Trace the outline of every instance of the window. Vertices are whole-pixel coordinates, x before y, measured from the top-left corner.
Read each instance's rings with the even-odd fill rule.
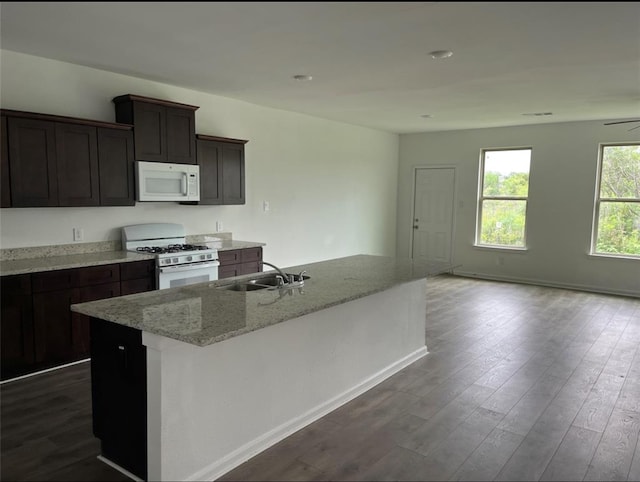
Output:
[[[481,160],[480,200],[478,204],[477,245],[514,248],[525,248],[525,233],[531,151],[530,147],[520,149],[483,150]]]
[[[640,257],[640,144],[626,144],[624,145],[601,145],[599,160],[599,176],[594,219],[595,225],[593,230],[595,234],[592,244],[592,253],[625,256]]]

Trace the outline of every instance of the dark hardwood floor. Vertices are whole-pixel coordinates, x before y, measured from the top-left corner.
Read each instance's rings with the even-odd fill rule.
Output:
[[[594,294],[558,289],[442,276],[428,281],[427,343],[429,354],[376,387],[272,447],[223,476],[220,480],[417,480],[640,480],[640,299]],[[1,385],[1,480],[129,480],[96,459],[100,445],[91,432],[89,367],[87,363]]]

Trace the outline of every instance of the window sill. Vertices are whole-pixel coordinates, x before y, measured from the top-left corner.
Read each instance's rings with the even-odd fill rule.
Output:
[[[503,246],[495,245],[497,246],[489,245],[482,245],[474,244],[473,246],[475,249],[491,251],[493,252],[498,251],[511,252],[520,253],[524,253],[528,252],[528,248],[524,247],[513,247]]]
[[[626,255],[615,254],[599,253],[587,253],[587,257],[600,258],[611,259],[611,258],[615,259],[630,260],[640,261],[640,257],[638,256]]]

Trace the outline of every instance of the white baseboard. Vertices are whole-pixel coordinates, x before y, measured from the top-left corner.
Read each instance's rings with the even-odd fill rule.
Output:
[[[575,290],[602,294],[623,296],[640,298],[640,292],[629,290],[613,290],[597,286],[558,282],[554,281],[504,276],[455,270],[454,275],[463,277],[516,283],[550,287],[557,288]]]
[[[361,382],[354,387],[323,403],[303,414],[289,421],[246,444],[205,468],[190,476],[187,480],[215,480],[261,452],[355,398],[416,361],[428,354],[426,345]]]
[[[0,382],[0,385],[20,380],[30,377],[43,374],[45,373],[64,368],[81,363],[84,363],[90,361],[90,358],[86,358],[81,360],[66,364],[35,372],[13,378],[5,380]]]
[[[101,455],[98,455],[97,458],[101,461],[135,481],[142,482],[143,480],[138,477],[110,460]]]

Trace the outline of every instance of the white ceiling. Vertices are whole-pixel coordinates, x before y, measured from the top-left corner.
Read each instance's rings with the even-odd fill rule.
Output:
[[[640,2],[191,2],[1,2],[0,46],[4,49],[107,70],[282,109],[397,133],[406,133],[598,119],[620,120],[640,117]],[[428,53],[443,48],[455,52],[449,59],[433,60]],[[313,75],[313,81],[302,82],[291,79],[296,73]],[[527,117],[522,113],[553,112],[553,116]],[[611,128],[628,128],[628,124]]]

